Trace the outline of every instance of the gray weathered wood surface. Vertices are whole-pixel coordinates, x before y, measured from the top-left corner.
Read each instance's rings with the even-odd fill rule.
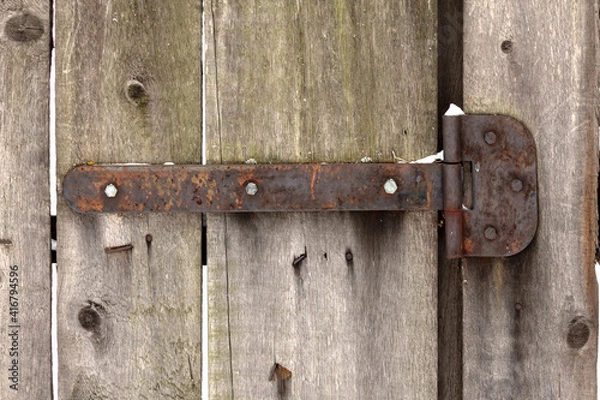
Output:
[[[59,329],[59,398],[64,399],[199,399],[201,387],[201,215],[84,216],[73,213],[59,195],[58,214]],[[57,136],[59,185],[64,174],[75,165],[87,162],[199,163],[201,159],[201,1],[179,2],[160,1],[132,2],[124,1],[57,2]],[[105,252],[106,247],[132,245],[129,251]]]
[[[467,113],[505,113],[523,121],[533,133],[537,144],[539,193],[539,228],[533,244],[522,254],[508,259],[466,260],[463,265],[464,315],[464,399],[596,399],[596,364],[598,324],[597,287],[594,271],[594,251],[597,223],[596,184],[597,177],[598,123],[595,115],[597,90],[596,55],[597,12],[594,1],[530,1],[466,0],[465,4],[464,105]]]
[[[210,398],[295,399],[434,399],[437,391],[437,213],[392,213],[254,214],[208,217],[209,374]],[[435,152],[437,141],[437,79],[436,6],[430,2],[272,2],[266,1],[234,2],[210,1],[206,3],[207,60],[206,64],[207,152],[210,163],[234,163],[254,159],[258,162],[356,162],[368,156],[375,161],[392,161],[392,153],[409,160]],[[270,371],[276,362],[293,373],[289,380],[269,382]],[[292,261],[306,251],[306,257],[295,269]]]
[[[24,1],[17,6],[14,2],[0,3],[0,244],[0,350],[0,399],[49,399],[52,395],[50,327],[51,311],[50,229],[48,128],[49,116],[49,54],[50,44],[49,3],[44,1]],[[17,361],[18,377],[12,374],[13,361]],[[11,316],[9,302],[16,306]],[[19,382],[7,380],[14,376]],[[18,391],[11,388],[15,384]]]

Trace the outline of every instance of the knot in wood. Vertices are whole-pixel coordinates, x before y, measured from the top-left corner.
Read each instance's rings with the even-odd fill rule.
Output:
[[[43,35],[44,31],[43,24],[40,18],[28,13],[24,13],[12,17],[7,22],[5,26],[5,33],[10,40],[21,42],[27,42],[37,40]]]
[[[78,320],[83,329],[90,331],[96,331],[101,322],[101,318],[97,311],[89,307],[85,307],[79,311],[78,316]]]
[[[569,325],[569,330],[567,336],[567,343],[569,347],[575,349],[579,349],[585,346],[589,339],[591,333],[589,323],[586,318],[582,316],[578,316],[571,321]]]

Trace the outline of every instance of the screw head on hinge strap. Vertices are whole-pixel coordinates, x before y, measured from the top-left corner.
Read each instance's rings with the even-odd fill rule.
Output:
[[[387,194],[392,195],[398,190],[398,188],[397,184],[394,179],[389,179],[385,182],[384,186],[384,190]]]
[[[485,133],[484,138],[485,142],[489,145],[492,145],[496,143],[497,137],[496,133],[492,131],[489,131]]]
[[[498,233],[495,227],[490,226],[486,228],[484,234],[486,239],[489,240],[494,240],[497,238],[498,234]]]
[[[511,183],[511,188],[514,192],[518,192],[522,191],[523,187],[523,182],[519,179],[513,179]]]
[[[252,182],[248,182],[245,187],[246,193],[251,196],[255,196],[258,191],[258,187],[256,183]]]
[[[105,187],[104,193],[105,193],[107,197],[112,198],[113,198],[117,195],[118,191],[118,189],[114,184],[110,183]]]

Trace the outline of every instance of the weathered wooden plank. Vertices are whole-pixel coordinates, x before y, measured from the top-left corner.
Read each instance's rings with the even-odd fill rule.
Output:
[[[467,0],[465,4],[464,104],[466,113],[491,112],[505,113],[523,121],[534,135],[537,144],[539,195],[539,226],[537,236],[531,246],[521,255],[503,260],[468,260],[463,263],[464,315],[464,399],[596,399],[596,364],[598,319],[596,282],[593,262],[597,223],[596,192],[598,154],[596,109],[597,81],[595,65],[596,21],[595,2],[581,0],[566,2]]]
[[[49,161],[48,144],[49,130],[49,81],[50,39],[49,3],[44,1],[24,1],[17,6],[14,2],[0,3],[0,222],[0,349],[0,399],[50,399],[52,394],[50,323],[51,319],[50,220],[48,171]]]
[[[118,216],[82,216],[73,212],[59,195],[58,216],[59,327],[59,398],[70,399],[106,398],[165,398],[196,399],[200,397],[201,361],[201,216],[177,215]],[[192,163],[201,161],[201,2],[129,1],[96,1],[92,2],[59,2],[57,12],[57,118],[58,180],[74,165],[86,162],[161,162]],[[131,245],[119,252],[110,247]]]
[[[437,396],[437,213],[292,213],[288,214],[254,214],[208,217],[208,262],[210,398],[258,398],[431,399]],[[207,159],[213,163],[242,162],[251,158],[259,162],[356,162],[367,156],[376,161],[392,161],[392,153],[409,160],[435,151],[437,142],[436,27],[436,6],[430,2],[399,3],[391,1],[279,2],[259,1],[235,2],[207,1],[207,30],[206,91]],[[293,373],[289,379],[268,381],[275,362]]]

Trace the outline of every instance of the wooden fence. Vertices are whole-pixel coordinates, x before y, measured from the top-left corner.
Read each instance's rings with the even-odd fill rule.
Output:
[[[49,171],[49,77],[52,45],[56,44],[57,262],[58,399],[200,399],[202,384],[202,297],[208,298],[208,386],[210,399],[596,399],[598,300],[594,261],[597,238],[597,177],[598,173],[597,66],[598,8],[595,0],[551,1],[484,0],[416,1],[157,1],[126,0],[71,1],[0,1],[0,346],[0,399],[49,399],[53,397],[51,329],[51,233]],[[61,182],[71,167],[87,163],[201,163],[205,151],[207,163],[307,163],[412,160],[439,151],[438,120],[452,100],[471,113],[504,113],[523,121],[535,136],[538,159],[539,228],[533,243],[521,255],[500,259],[445,260],[441,215],[436,212],[306,213],[206,215],[162,214],[132,215],[84,215],[73,212],[61,197]],[[207,293],[202,293],[203,248],[207,263]],[[294,269],[291,262],[303,253],[306,258]]]

